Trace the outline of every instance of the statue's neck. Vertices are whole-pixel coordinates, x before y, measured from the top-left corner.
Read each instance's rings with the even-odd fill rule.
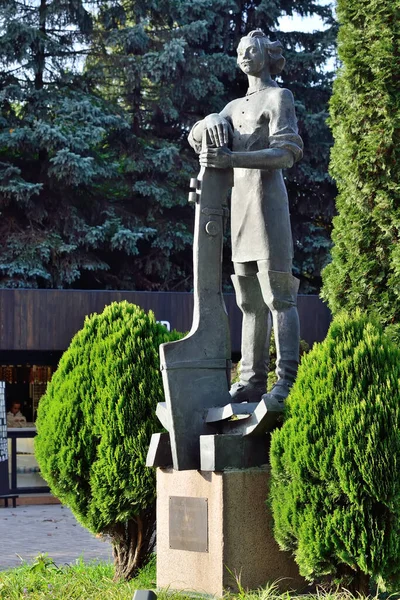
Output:
[[[249,86],[247,94],[250,94],[264,88],[271,87],[276,87],[277,85],[275,81],[272,78],[269,72],[265,72],[260,76],[256,76],[248,75],[248,82]]]

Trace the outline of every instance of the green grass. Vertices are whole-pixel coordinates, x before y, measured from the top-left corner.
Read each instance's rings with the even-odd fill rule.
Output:
[[[132,600],[134,593],[136,589],[155,589],[156,585],[155,558],[143,569],[135,579],[129,582],[113,582],[113,565],[106,563],[85,563],[81,560],[72,565],[57,566],[48,555],[39,555],[32,564],[25,563],[16,568],[0,572],[0,600],[106,600]],[[279,592],[278,583],[273,583],[260,590],[248,591],[240,588],[238,595],[226,594],[224,600],[363,600],[361,596],[354,597],[349,593],[329,593],[322,591],[306,596]],[[159,600],[193,600],[194,596],[183,593],[172,593],[167,590],[157,591]],[[376,595],[370,600],[378,600]]]
[[[23,599],[36,600],[50,599],[55,600],[132,600],[135,589],[150,589],[155,587],[155,560],[145,567],[135,579],[129,582],[113,582],[114,569],[112,564],[95,562],[91,563],[85,563],[81,560],[74,565],[58,566],[46,555],[39,555],[32,564],[24,564],[16,568],[0,572],[0,600],[19,600]]]

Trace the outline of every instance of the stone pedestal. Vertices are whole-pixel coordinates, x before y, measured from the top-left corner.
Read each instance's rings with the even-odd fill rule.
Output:
[[[157,587],[173,590],[183,590],[214,595],[220,597],[226,589],[237,591],[236,576],[245,589],[254,589],[279,579],[280,590],[303,590],[307,584],[299,575],[298,568],[289,554],[280,550],[272,535],[272,517],[266,505],[269,479],[269,468],[258,468],[215,472],[193,471],[175,471],[171,469],[157,469]]]

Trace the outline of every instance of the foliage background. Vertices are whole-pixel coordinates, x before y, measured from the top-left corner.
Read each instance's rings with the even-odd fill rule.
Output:
[[[161,428],[155,414],[156,404],[164,397],[159,362],[159,344],[181,338],[177,332],[168,332],[165,327],[157,323],[153,313],[146,314],[141,308],[125,302],[108,305],[102,313],[86,317],[84,326],[74,337],[69,347],[64,353],[47,389],[39,404],[36,424],[35,453],[43,476],[50,486],[52,493],[71,509],[78,521],[94,533],[101,533],[110,537],[113,545],[118,577],[130,578],[148,559],[155,542],[155,471],[145,466],[151,435]]]
[[[188,179],[198,171],[197,161],[185,140],[190,126],[208,113],[221,110],[228,101],[246,92],[246,82],[236,68],[235,54],[238,41],[245,32],[259,26],[274,39],[282,39],[288,64],[279,82],[295,93],[300,131],[307,147],[303,161],[287,173],[295,246],[295,269],[305,292],[319,290],[321,269],[327,259],[334,190],[326,170],[331,139],[325,122],[332,77],[323,66],[334,51],[336,28],[330,7],[311,0],[299,0],[295,5],[289,0],[33,0],[0,0],[0,234],[5,243],[0,248],[0,287],[46,287],[100,289],[191,290],[193,209],[187,205]],[[278,17],[293,14],[294,8],[299,15],[321,15],[327,30],[308,33],[278,31]],[[224,261],[224,285],[229,287],[230,252],[227,238]]]
[[[368,0],[338,0],[337,13],[340,24],[338,43],[339,56],[343,64],[334,85],[334,93],[332,97],[330,122],[335,140],[332,152],[331,172],[337,183],[339,191],[337,202],[338,215],[334,218],[332,263],[325,269],[323,295],[334,313],[343,308],[351,311],[358,307],[375,313],[383,324],[397,330],[397,340],[400,341],[400,247],[399,242],[400,216],[400,96],[398,83],[400,76],[399,50],[400,38],[399,2]]]
[[[335,316],[325,340],[303,356],[298,375],[288,399],[284,425],[271,436],[271,497],[275,538],[281,547],[293,552],[301,574],[311,580],[322,580],[368,595],[370,576],[385,589],[397,590],[400,582],[399,556],[400,552],[400,484],[398,476],[400,453],[400,350],[384,333],[381,325],[357,311],[352,317],[345,313]]]

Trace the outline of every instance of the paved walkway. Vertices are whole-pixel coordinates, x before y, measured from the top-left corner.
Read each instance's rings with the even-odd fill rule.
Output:
[[[0,508],[0,570],[20,565],[22,561],[31,562],[39,553],[47,553],[57,565],[72,564],[81,556],[87,562],[96,559],[104,561],[112,561],[112,552],[110,543],[95,537],[78,523],[68,508],[58,505],[22,505],[15,508]]]

